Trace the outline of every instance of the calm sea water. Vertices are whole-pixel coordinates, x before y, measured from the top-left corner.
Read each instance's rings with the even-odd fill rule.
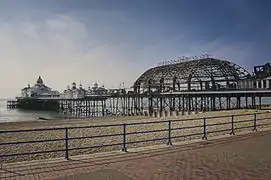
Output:
[[[0,100],[0,123],[7,122],[12,122],[31,121],[38,121],[38,117],[43,117],[49,119],[53,119],[57,118],[57,113],[46,112],[42,111],[27,111],[16,109],[7,109],[6,104],[7,100]]]

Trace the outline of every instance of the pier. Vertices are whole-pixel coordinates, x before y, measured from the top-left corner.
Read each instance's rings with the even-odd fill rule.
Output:
[[[61,100],[59,105],[65,108],[59,110],[61,113],[74,118],[105,116],[116,115],[133,116],[137,115],[157,117],[163,117],[180,115],[210,111],[230,110],[239,109],[261,109],[263,105],[262,99],[266,97],[271,97],[271,90],[255,90],[253,91],[220,91],[219,93],[215,91],[211,92],[186,92],[166,93],[145,95],[143,94],[126,95],[110,96],[103,97],[103,99],[94,99],[68,100]]]
[[[10,109],[18,108],[18,101],[13,100],[9,100],[8,102],[7,100],[7,108]]]
[[[8,101],[8,107],[26,109],[56,111],[64,118],[87,118],[103,116],[141,116],[164,117],[211,111],[242,109],[262,109],[264,104],[262,99],[271,97],[271,86],[270,65],[263,65],[264,68],[254,68],[253,75],[241,67],[231,62],[223,60],[211,58],[207,56],[194,60],[186,61],[182,60],[171,63],[166,63],[150,69],[143,73],[134,83],[133,90],[128,92],[124,89],[112,90],[108,90],[103,87],[98,87],[97,82],[93,87],[86,90],[80,85],[78,89],[75,82],[61,94],[55,91],[51,91],[49,87],[45,86],[41,77],[39,77],[35,86],[33,87],[28,86],[21,91],[26,97],[19,97],[14,101]],[[47,89],[47,92],[39,95],[34,90],[40,88]],[[53,92],[50,96],[49,92]]]
[[[112,95],[87,97],[79,99],[69,99],[55,98],[51,99],[45,98],[18,98],[17,101],[9,101],[8,107],[15,108],[39,110],[57,111],[64,118],[87,118],[105,116],[114,116],[118,115],[127,116],[143,116],[162,117],[173,116],[210,111],[230,110],[239,109],[262,109],[263,104],[262,99],[267,97],[271,97],[271,90],[237,90],[233,91],[214,91],[182,92],[162,93],[140,94]]]

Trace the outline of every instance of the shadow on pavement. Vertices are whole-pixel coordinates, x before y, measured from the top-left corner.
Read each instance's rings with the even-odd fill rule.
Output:
[[[129,177],[122,173],[116,170],[111,169],[107,169],[105,170],[100,170],[92,172],[77,174],[60,178],[54,179],[52,180],[93,180],[91,179],[96,180],[132,180]]]

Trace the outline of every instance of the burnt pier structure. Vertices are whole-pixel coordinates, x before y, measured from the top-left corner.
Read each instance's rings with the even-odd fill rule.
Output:
[[[263,98],[271,97],[271,90],[243,91],[235,90],[237,91],[212,91],[208,92],[204,91],[200,92],[179,92],[171,93],[151,94],[147,95],[143,94],[136,94],[112,96],[104,96],[103,99],[96,97],[81,99],[64,99],[60,100],[60,105],[59,112],[70,118],[86,118],[102,116],[122,115],[125,116],[143,116],[162,117],[188,114],[209,111],[231,110],[238,109],[261,109],[263,104]]]
[[[261,109],[265,98],[271,97],[271,83],[268,66],[267,65],[259,78],[256,72],[253,76],[245,69],[229,61],[211,58],[208,55],[191,60],[180,59],[163,63],[156,67],[150,69],[143,73],[134,83],[132,91],[117,93],[86,95],[80,98],[64,98],[56,97],[51,99],[39,97],[17,99],[19,108],[34,108],[42,110],[49,110],[58,111],[64,118],[88,118],[102,116],[124,115],[127,116],[136,116],[140,115],[158,117],[188,114],[209,111],[229,110],[238,109]]]

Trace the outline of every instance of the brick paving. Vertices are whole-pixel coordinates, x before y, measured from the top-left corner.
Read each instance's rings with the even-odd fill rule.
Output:
[[[5,165],[0,170],[0,179],[6,180],[11,179],[41,179],[64,180],[84,180],[88,179],[93,180],[161,180],[185,180],[194,179],[198,180],[202,179],[215,180],[219,179],[223,180],[236,179],[245,180],[250,179],[254,180],[259,179],[271,179],[271,130],[242,135],[238,135],[221,139],[210,140],[186,145],[178,145],[170,147],[141,151],[137,151],[106,156],[78,159],[74,159],[67,161],[63,160],[52,162],[46,162],[33,164]]]

